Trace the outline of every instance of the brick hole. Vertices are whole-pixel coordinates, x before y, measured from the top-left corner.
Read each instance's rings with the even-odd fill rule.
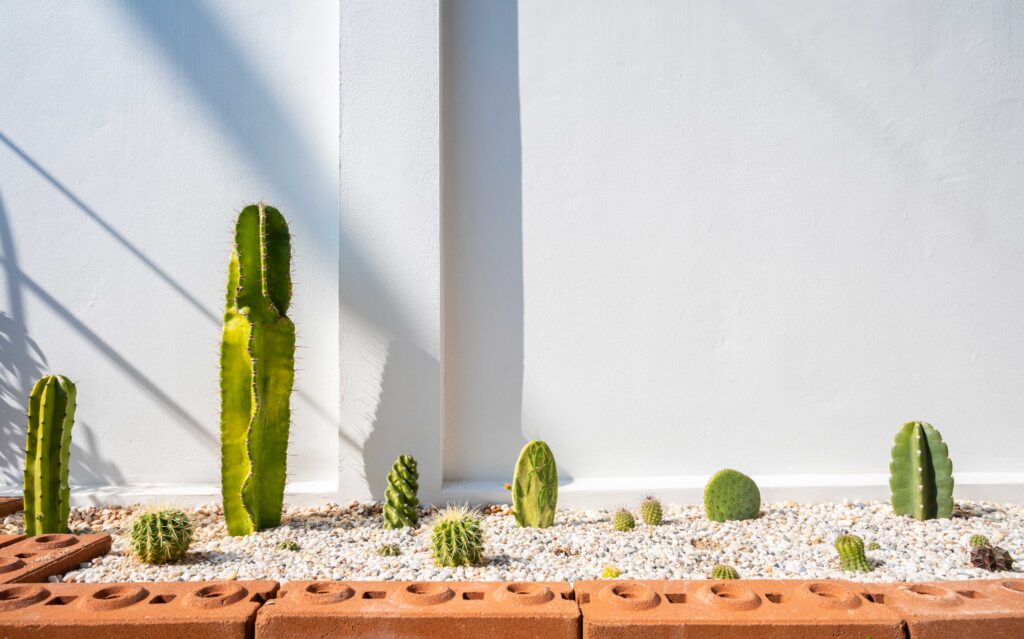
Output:
[[[563,592],[561,593],[561,597],[563,600],[567,600],[571,601],[575,600],[575,593],[574,591],[571,591],[567,592]]]
[[[917,595],[929,598],[941,598],[949,593],[944,588],[923,584],[916,584],[909,587],[909,591]]]
[[[121,598],[125,596],[127,592],[126,590],[116,587],[112,587],[108,588],[105,588],[98,591],[93,594],[93,599],[106,600],[111,600]]]
[[[983,596],[979,592],[971,590],[964,591],[957,591],[959,595],[960,595],[966,598],[971,599],[981,598]]]
[[[781,604],[783,598],[781,593],[766,593],[765,596],[768,601],[774,604]],[[828,596],[827,594],[822,596]]]
[[[169,603],[175,599],[177,595],[171,594],[167,594],[163,595],[157,595],[152,598],[149,602],[151,604],[165,604]]]
[[[666,593],[665,596],[667,600],[670,604],[682,604],[686,603],[686,595],[683,593]]]
[[[723,599],[735,599],[739,598],[738,593],[731,589],[718,586],[713,586],[710,591],[716,596]]]
[[[462,592],[462,600],[470,600],[472,601],[483,600],[484,596],[483,592]]]
[[[365,591],[362,596],[363,599],[384,599],[386,596],[386,592],[382,591]]]
[[[581,593],[578,598],[578,603],[582,605],[590,603],[590,598],[589,593]]]
[[[1002,585],[1005,589],[1010,590],[1016,593],[1024,594],[1024,582],[1020,581],[1005,581]]]
[[[871,603],[876,604],[885,604],[885,595],[881,593],[863,593],[862,595],[864,599]]]
[[[66,605],[78,598],[74,595],[67,595],[65,596],[57,596],[47,601],[45,605],[56,606],[62,605]]]
[[[14,555],[14,556],[18,558],[25,559],[30,558],[36,555],[38,553],[28,553],[22,552],[24,553],[18,553]]]
[[[256,593],[250,598],[250,602],[256,603],[261,605],[266,603],[266,597],[260,593]]]

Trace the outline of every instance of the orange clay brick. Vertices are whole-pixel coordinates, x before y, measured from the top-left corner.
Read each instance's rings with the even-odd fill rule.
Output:
[[[61,574],[83,563],[108,552],[111,546],[110,535],[102,534],[70,535],[49,534],[25,538],[0,548],[0,583],[33,582],[46,581],[48,577]]]

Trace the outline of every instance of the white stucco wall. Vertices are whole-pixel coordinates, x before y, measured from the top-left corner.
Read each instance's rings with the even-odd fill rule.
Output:
[[[79,500],[216,496],[218,476],[216,352],[232,215],[244,202],[263,197],[289,214],[296,239],[294,316],[301,344],[288,500],[380,498],[388,465],[402,451],[418,456],[423,501],[499,499],[521,444],[537,436],[551,442],[563,473],[562,502],[612,505],[648,490],[672,499],[695,499],[708,472],[729,465],[755,474],[771,498],[883,497],[891,436],[905,419],[926,419],[940,427],[952,449],[961,496],[1018,499],[1024,487],[1024,294],[1024,15],[1015,2],[779,2],[363,0],[294,3],[184,0],[170,3],[107,0],[71,3],[7,2],[0,23],[0,341],[2,353],[0,484],[18,484],[25,389],[42,370],[59,370],[79,381],[80,403],[72,477]]]

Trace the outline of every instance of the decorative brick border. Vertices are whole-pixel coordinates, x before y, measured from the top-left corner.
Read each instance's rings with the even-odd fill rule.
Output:
[[[22,497],[0,497],[0,517],[4,517],[13,514],[22,510],[24,505]]]
[[[112,541],[109,535],[103,534],[71,535],[58,535],[54,534],[23,538],[0,548],[0,583],[34,582],[45,581],[50,576],[62,574],[84,562],[105,554],[110,550]]]

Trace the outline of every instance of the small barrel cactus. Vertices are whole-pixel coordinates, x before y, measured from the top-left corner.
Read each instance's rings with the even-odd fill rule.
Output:
[[[392,529],[407,527],[416,527],[418,520],[418,472],[416,460],[410,455],[401,455],[394,463],[392,468],[387,477],[387,484],[383,509],[385,528]]]
[[[300,548],[297,542],[293,540],[286,540],[278,543],[275,547],[279,550],[293,552],[297,552]]]
[[[970,537],[969,544],[973,548],[978,548],[991,545],[987,537],[983,535],[979,534],[975,534]]]
[[[867,551],[877,551],[881,549],[880,543],[873,541],[869,542],[866,546]]]
[[[612,520],[613,528],[618,531],[628,531],[635,528],[635,520],[633,515],[627,510],[621,509],[615,513]]]
[[[704,493],[704,501],[707,517],[711,520],[719,522],[734,520],[748,520],[757,518],[760,510],[761,500],[759,489],[756,483],[746,475],[733,469],[724,469],[713,475],[706,485]]]
[[[652,496],[647,496],[642,502],[640,507],[641,517],[645,524],[650,525],[658,525],[662,522],[663,516],[662,506],[659,500]]]
[[[970,552],[970,560],[972,565],[992,572],[999,571],[1010,571],[1013,567],[1013,560],[1008,551],[1000,547],[990,546],[984,546],[972,548]]]
[[[719,580],[732,580],[740,578],[736,569],[731,566],[721,564],[717,564],[713,568],[710,575],[710,579]]]
[[[479,518],[475,517],[475,512],[466,507],[449,507],[440,512],[432,532],[432,554],[437,565],[444,567],[455,567],[480,563],[482,558],[483,536]]]
[[[386,557],[396,557],[401,555],[401,551],[400,547],[396,544],[383,544],[378,549],[378,555]]]
[[[603,569],[601,574],[601,578],[606,579],[613,579],[617,578],[621,576],[621,571],[617,567],[613,566],[608,566]]]
[[[834,545],[839,555],[842,569],[847,572],[871,572],[873,569],[866,559],[863,539],[856,535],[848,534],[838,536],[835,541]]]
[[[165,510],[149,510],[140,514],[133,520],[131,528],[131,544],[134,554],[143,562],[153,564],[162,564],[181,559],[185,556],[193,537],[193,527],[189,516],[180,509],[169,509]]]

